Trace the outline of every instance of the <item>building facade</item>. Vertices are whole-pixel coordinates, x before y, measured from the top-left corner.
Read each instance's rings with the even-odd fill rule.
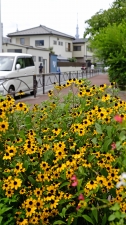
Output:
[[[56,55],[60,55],[63,57],[67,58],[71,58],[72,56],[73,46],[72,42],[75,38],[74,37],[52,29],[48,28],[44,26],[40,25],[40,26],[22,31],[20,31],[8,34],[8,37],[11,38],[11,43],[16,44],[31,46],[36,47],[43,49],[43,48],[46,49],[52,50]]]
[[[90,47],[89,48],[89,43],[88,39],[80,38],[82,39],[77,39],[73,41],[73,54],[72,52],[73,57],[75,57],[76,58],[78,62],[85,62],[89,63],[88,62],[92,63],[94,62],[93,53]]]

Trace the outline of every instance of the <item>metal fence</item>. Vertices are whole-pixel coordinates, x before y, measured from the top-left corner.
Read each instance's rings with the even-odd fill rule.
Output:
[[[34,97],[36,97],[37,91],[41,90],[42,92],[42,94],[44,94],[49,90],[53,88],[54,83],[56,83],[59,85],[60,85],[64,84],[67,80],[75,78],[78,79],[89,78],[93,76],[97,75],[101,73],[101,70],[97,69],[96,71],[96,69],[92,71],[91,70],[87,71],[88,70],[78,71],[75,72],[75,71],[59,73],[40,74],[34,75],[29,75],[28,74],[27,79],[28,77],[32,79],[32,84],[30,87],[29,84],[25,82],[26,76],[15,77],[7,78],[0,78],[0,85],[2,85],[2,87],[6,92],[12,95],[21,94],[22,92],[32,92],[34,93]],[[12,91],[11,92],[10,91],[6,89],[6,83],[7,81],[11,81],[13,80],[12,84],[13,83],[17,81],[18,81],[18,85],[16,89],[15,86]],[[22,90],[21,89],[22,84],[25,85],[25,90]]]

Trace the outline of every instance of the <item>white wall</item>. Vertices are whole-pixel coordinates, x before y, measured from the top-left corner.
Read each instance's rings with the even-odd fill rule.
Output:
[[[42,48],[49,48],[49,36],[47,35],[42,35],[44,36],[40,35],[35,35],[37,36],[33,35],[35,36],[30,36],[30,46],[36,47],[35,44],[35,40],[44,40],[44,46],[39,46]]]
[[[63,72],[68,72],[77,71],[81,71],[81,67],[60,67],[60,71]]]
[[[44,48],[49,49],[47,48],[53,47],[53,51],[54,51],[56,55],[60,55],[66,58],[72,58],[73,45],[72,41],[73,41],[72,39],[58,36],[52,35],[36,35],[32,36],[29,36],[30,40],[29,45],[35,47],[36,47],[35,44],[35,40],[44,40],[44,46],[40,46],[40,48]],[[19,44],[19,38],[21,37],[12,37],[11,39],[13,44]],[[70,52],[66,51],[66,43],[70,43],[71,47]],[[61,42],[63,42],[63,46],[58,44],[59,40]],[[57,45],[56,46],[53,42],[54,40],[57,41]],[[26,38],[25,36],[24,38]]]
[[[65,58],[72,58],[72,52],[73,48],[72,39],[69,39],[61,37],[51,36],[50,39],[50,47],[53,47],[53,49],[56,55],[60,55],[64,57]],[[70,51],[71,50],[72,51],[67,52],[69,51],[66,51],[66,43],[70,43],[71,47]],[[63,45],[59,45],[59,42],[63,42]],[[56,45],[52,42],[56,41],[57,43]]]
[[[80,44],[82,43],[78,44],[73,44],[73,48],[75,46],[81,46],[81,51],[73,51],[73,57],[76,57],[74,58],[79,57],[84,57],[85,52],[84,54],[85,50],[85,46],[84,45],[86,44]]]

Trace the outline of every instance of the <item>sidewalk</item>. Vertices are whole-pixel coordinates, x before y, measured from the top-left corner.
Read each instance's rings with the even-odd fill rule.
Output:
[[[18,100],[18,102],[21,101],[25,103],[27,103],[31,105],[38,104],[42,103],[41,102],[49,99],[48,94],[45,94],[41,95],[36,96],[36,98],[34,98],[34,96],[24,99]],[[98,86],[102,84],[106,84],[109,85],[110,83],[108,79],[108,78],[107,74],[101,74],[87,79],[90,80],[92,85],[98,85]],[[67,94],[69,90],[69,88],[66,88],[62,90],[61,93],[63,95]]]

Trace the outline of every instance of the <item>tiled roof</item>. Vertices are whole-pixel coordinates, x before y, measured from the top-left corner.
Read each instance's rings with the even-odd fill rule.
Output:
[[[2,44],[4,45],[8,45],[17,46],[22,48],[33,49],[43,51],[50,51],[46,48],[39,47],[35,47],[27,45],[23,45],[11,43],[6,43],[8,42]]]
[[[45,34],[49,35],[50,34],[64,37],[72,39],[76,39],[74,37],[63,33],[52,29],[42,25],[41,25],[37,27],[24,30],[15,32],[14,33],[10,33],[6,36],[11,37],[15,36],[19,36],[23,35],[21,36],[37,35],[47,35]]]
[[[84,43],[88,41],[88,39],[86,38],[79,38],[81,39],[77,39],[73,40],[73,43]]]

